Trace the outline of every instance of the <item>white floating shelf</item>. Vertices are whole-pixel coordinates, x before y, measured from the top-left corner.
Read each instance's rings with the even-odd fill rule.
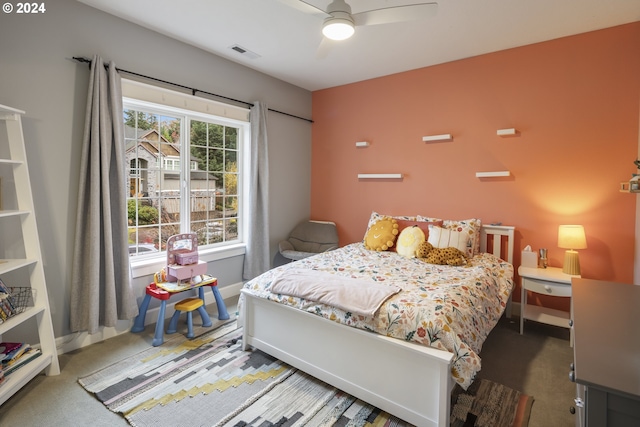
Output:
[[[359,141],[355,143],[356,147],[367,147],[371,144],[367,141]]]
[[[453,139],[451,134],[442,134],[440,135],[423,136],[422,140],[425,142],[429,142],[448,141],[452,141]]]
[[[518,131],[514,128],[509,128],[507,129],[501,129],[497,130],[497,135],[500,136],[510,136],[517,135]]]
[[[503,177],[510,176],[510,171],[495,171],[491,172],[476,172],[476,177],[479,178],[499,177]]]
[[[358,179],[401,179],[403,178],[403,174],[399,173],[395,173],[397,174],[358,174]]]

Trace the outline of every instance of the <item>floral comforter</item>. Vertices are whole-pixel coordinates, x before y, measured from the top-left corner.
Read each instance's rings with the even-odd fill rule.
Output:
[[[453,353],[452,378],[465,389],[470,385],[481,367],[480,352],[484,341],[497,322],[504,310],[513,287],[513,266],[491,254],[486,253],[475,255],[467,266],[456,267],[428,264],[418,259],[405,258],[394,252],[379,252],[367,250],[362,243],[354,243],[333,251],[323,253],[275,268],[246,283],[244,287],[257,296],[295,307],[319,315],[336,322],[403,340],[422,344]],[[273,278],[284,270],[301,268],[333,273],[346,277],[366,279],[401,287],[402,291],[386,300],[374,317],[355,315],[347,311],[291,296],[275,294],[269,291]]]

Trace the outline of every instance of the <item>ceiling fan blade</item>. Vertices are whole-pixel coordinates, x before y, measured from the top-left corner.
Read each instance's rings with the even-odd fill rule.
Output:
[[[277,0],[282,3],[300,11],[304,13],[309,14],[325,17],[329,16],[329,14],[313,5],[302,0]]]
[[[336,41],[323,37],[316,51],[316,56],[315,54],[316,59],[323,59],[327,57],[329,53],[332,48],[336,43]]]
[[[372,10],[357,13],[352,15],[355,25],[359,26],[366,25],[373,25],[411,21],[423,19],[431,17],[436,14],[438,5],[435,1],[430,3],[425,3],[391,7]]]

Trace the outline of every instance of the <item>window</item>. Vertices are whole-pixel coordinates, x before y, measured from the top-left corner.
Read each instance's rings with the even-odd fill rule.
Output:
[[[123,101],[124,106],[125,148],[127,171],[127,203],[129,250],[131,256],[149,255],[158,256],[159,252],[166,251],[166,240],[174,234],[192,232],[197,234],[199,248],[212,248],[243,242],[242,228],[244,223],[242,180],[244,151],[249,135],[249,122],[126,97]]]

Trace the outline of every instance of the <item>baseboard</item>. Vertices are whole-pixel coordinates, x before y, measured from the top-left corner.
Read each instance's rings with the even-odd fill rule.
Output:
[[[59,355],[79,349],[105,340],[130,331],[133,321],[119,321],[115,327],[102,327],[100,331],[94,334],[89,334],[86,332],[80,332],[61,337],[56,338],[56,347]],[[243,283],[237,283],[219,288],[220,293],[225,300],[230,298],[237,297],[240,293]],[[151,324],[156,323],[159,310],[159,307],[148,309],[145,319],[145,326]],[[173,313],[173,305],[180,300],[176,299],[173,303],[168,303],[165,313],[165,319],[171,317]],[[212,292],[205,292],[205,305],[215,304],[215,300]],[[233,316],[236,313],[229,313]]]

